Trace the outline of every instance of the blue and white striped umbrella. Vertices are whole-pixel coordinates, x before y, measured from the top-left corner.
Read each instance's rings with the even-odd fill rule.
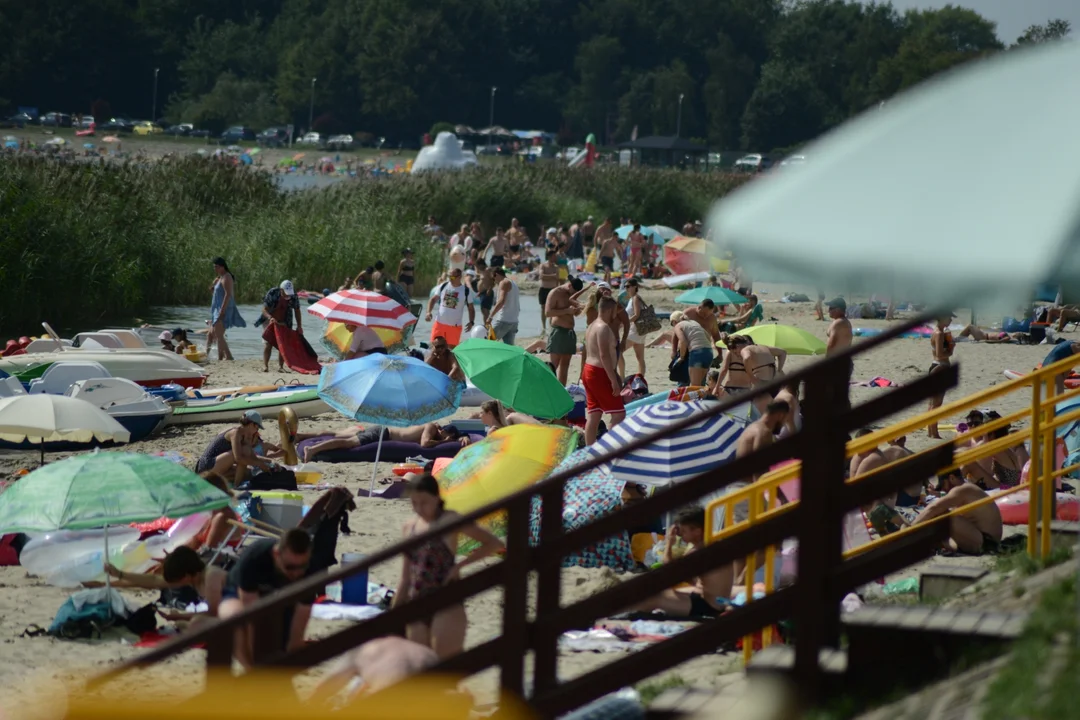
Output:
[[[655,441],[611,462],[611,471],[615,477],[625,482],[649,485],[666,485],[687,480],[734,458],[737,440],[745,426],[744,422],[724,414],[719,414],[707,418],[673,435]],[[644,435],[652,434],[709,407],[707,402],[663,402],[646,406],[611,429],[588,449],[597,455],[621,448]]]

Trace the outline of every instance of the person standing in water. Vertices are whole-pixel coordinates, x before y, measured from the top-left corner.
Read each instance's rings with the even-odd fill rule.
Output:
[[[434,539],[406,553],[398,588],[393,601],[393,607],[424,597],[459,579],[462,569],[494,555],[504,548],[503,542],[486,530],[476,525],[468,525],[442,537]],[[422,646],[429,647],[443,660],[460,653],[464,648],[468,621],[463,603],[443,609],[426,619],[408,624],[406,631],[407,639]],[[454,521],[460,517],[456,512],[446,510],[437,481],[430,473],[423,473],[409,481],[409,495],[415,516],[404,524],[403,537],[407,539]],[[479,544],[478,548],[462,559],[457,559],[459,535],[463,535]]]
[[[413,252],[411,248],[405,248],[403,251],[403,258],[400,260],[398,270],[398,281],[405,289],[410,296],[413,294],[413,288],[415,280],[415,262],[413,258]]]
[[[935,329],[931,337],[933,361],[928,369],[930,374],[947,369],[951,364],[952,357],[955,347],[955,341],[948,327],[955,315],[949,313],[939,318]],[[928,436],[933,439],[941,439],[937,421],[927,426]],[[934,410],[943,404],[944,393],[930,398],[929,410]]]
[[[218,360],[234,360],[226,339],[226,331],[230,328],[246,328],[246,323],[238,311],[235,301],[235,277],[229,269],[224,257],[218,257],[212,260],[216,277],[211,287],[212,297],[210,326],[211,330],[207,342],[207,355],[215,340],[218,347]]]

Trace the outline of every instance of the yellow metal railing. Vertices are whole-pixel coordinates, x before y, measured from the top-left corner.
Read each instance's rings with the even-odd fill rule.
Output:
[[[1048,556],[1051,549],[1050,528],[1054,503],[1054,480],[1080,468],[1079,464],[1055,470],[1056,428],[1080,419],[1080,409],[1057,416],[1056,404],[1080,395],[1080,387],[1056,395],[1055,377],[1068,371],[1080,361],[1073,357],[985,390],[847,442],[848,458],[1026,387],[1033,387],[1028,408],[988,422],[957,435],[952,442],[962,443],[1027,419],[1029,427],[1016,429],[1005,436],[962,449],[954,456],[954,463],[940,472],[951,472],[1031,439],[1028,481],[965,505],[928,521],[939,522],[955,514],[966,512],[1022,490],[1029,490],[1028,553],[1035,558]],[[794,509],[798,500],[779,507],[776,502],[777,489],[783,484],[800,477],[801,462],[793,461],[784,467],[765,474],[752,484],[707,503],[705,517],[705,539],[708,544],[725,538],[766,519]],[[845,552],[844,558],[852,557],[915,532],[915,527],[907,527]],[[776,547],[769,547],[765,554],[763,590],[767,596],[774,591]],[[753,602],[757,557],[753,554],[746,559],[745,582],[745,602]],[[910,460],[910,455],[846,482],[858,482]],[[747,502],[749,507],[747,520],[734,523],[734,508],[740,502]],[[753,653],[753,636],[743,638],[743,658],[748,662]],[[763,648],[772,643],[771,628],[765,628],[761,636]],[[724,515],[722,527],[716,528],[715,516],[722,507]]]

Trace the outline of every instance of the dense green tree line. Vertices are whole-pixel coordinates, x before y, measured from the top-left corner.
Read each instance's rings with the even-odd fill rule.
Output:
[[[260,127],[285,121],[306,127],[314,93],[315,128],[331,132],[367,132],[396,139],[416,137],[439,121],[486,126],[494,86],[496,123],[504,126],[559,131],[565,140],[577,142],[591,131],[604,142],[626,140],[636,128],[640,134],[674,134],[681,113],[681,135],[708,140],[715,148],[764,150],[795,145],[937,72],[1006,47],[991,21],[959,7],[901,13],[890,5],[831,0],[295,0],[0,0],[0,104],[72,112],[111,111],[139,118],[151,114],[155,68],[159,68],[157,114],[218,129],[238,121]],[[1067,21],[1031,27],[1015,43],[1024,45],[1069,34]]]

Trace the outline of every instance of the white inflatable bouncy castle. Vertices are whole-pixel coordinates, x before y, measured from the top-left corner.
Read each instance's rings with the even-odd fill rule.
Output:
[[[451,132],[441,132],[437,137],[433,145],[422,148],[419,152],[412,166],[412,172],[451,169],[460,169],[477,165],[478,161],[475,154],[470,151],[463,151],[457,137]]]

